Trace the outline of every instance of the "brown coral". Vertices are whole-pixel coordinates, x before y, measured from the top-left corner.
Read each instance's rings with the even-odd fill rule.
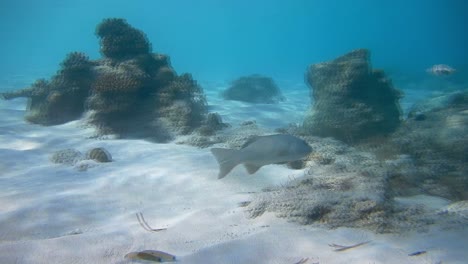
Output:
[[[312,101],[314,101],[313,110],[306,118],[304,122],[304,127],[309,134],[327,137],[331,137],[348,142],[354,143],[360,140],[391,133],[401,124],[401,113],[398,100],[402,97],[400,92],[394,88],[391,82],[381,70],[375,70],[371,69],[369,50],[360,49],[348,53],[331,61],[311,65],[307,70],[306,79],[311,88]]]
[[[127,23],[125,19],[117,18],[109,18],[104,20],[96,27],[96,35],[100,38],[101,48],[101,53],[106,57],[111,59],[120,60],[131,58],[143,54],[148,54],[151,50],[151,45],[143,32],[134,28]]]

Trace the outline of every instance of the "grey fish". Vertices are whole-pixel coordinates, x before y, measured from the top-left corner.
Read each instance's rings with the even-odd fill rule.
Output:
[[[303,140],[294,136],[281,134],[276,135],[262,136],[256,136],[247,141],[240,150],[219,148],[212,148],[211,151],[215,157],[219,165],[219,169],[218,179],[224,178],[234,167],[243,163],[249,174],[253,174],[260,169],[264,165],[288,162],[300,160],[309,154],[313,149]]]
[[[426,70],[429,73],[436,76],[447,76],[453,74],[456,70],[453,68],[447,65],[443,64],[437,64],[439,65],[434,65],[430,68]]]
[[[145,250],[143,251],[135,252],[131,252],[125,255],[126,260],[127,259],[134,260],[143,260],[155,262],[173,262],[177,261],[175,256],[165,252],[156,250]]]

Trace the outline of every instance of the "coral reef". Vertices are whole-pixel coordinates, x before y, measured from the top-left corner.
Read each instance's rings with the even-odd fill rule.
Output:
[[[175,77],[173,81],[172,81],[157,92],[156,100],[159,107],[157,112],[162,122],[166,122],[171,131],[174,131],[179,134],[187,134],[193,130],[193,128],[201,126],[206,116],[206,99],[201,88],[190,74],[185,74]]]
[[[96,34],[100,39],[101,54],[107,58],[118,60],[129,59],[139,55],[149,54],[151,50],[151,45],[143,32],[134,28],[126,22],[126,20],[119,18],[109,18],[103,20],[96,28]]]
[[[203,131],[198,130],[197,133],[181,139],[176,142],[179,144],[185,144],[202,148],[210,147],[216,144],[220,147],[239,149],[252,137],[257,136],[266,135],[267,131],[258,127],[254,121],[249,121],[234,127],[223,123],[217,114],[211,113],[207,115],[210,116],[206,121],[204,125],[199,128]],[[211,132],[216,128],[216,133],[212,133],[204,134],[204,130],[207,126]]]
[[[391,232],[426,231],[435,223],[444,228],[451,229],[463,228],[468,222],[466,201],[456,202],[444,207],[427,202],[422,203],[413,201],[405,204],[398,201],[405,199],[410,200],[418,191],[411,194],[407,192],[401,193],[400,186],[391,181],[396,171],[407,173],[416,173],[409,155],[403,155],[393,160],[381,161],[373,154],[369,152],[364,152],[331,138],[321,138],[313,136],[302,136],[315,151],[308,158],[305,175],[292,179],[284,185],[265,188],[262,192],[253,194],[250,201],[245,201],[241,205],[252,219],[258,217],[269,211],[277,216],[302,224],[322,225],[330,228],[347,227],[365,228],[379,232]],[[429,199],[449,201],[436,196],[426,196],[422,201]]]
[[[22,90],[0,94],[0,98],[11,99],[18,97],[28,97],[30,101],[25,118],[32,123],[47,125],[59,124],[78,119],[84,114],[84,121],[97,127],[97,137],[114,134],[116,137],[141,138],[162,142],[168,141],[178,135],[190,133],[206,123],[206,100],[202,89],[190,74],[177,75],[171,66],[169,57],[163,54],[151,53],[151,45],[143,32],[132,27],[122,18],[109,18],[102,21],[96,28],[96,34],[100,39],[102,59],[91,61],[83,54],[78,52],[70,53],[61,64],[61,69],[49,81],[41,79],[28,88]]]
[[[311,112],[304,121],[304,128],[309,134],[326,137],[332,137],[350,143],[375,136],[388,134],[394,131],[401,123],[401,113],[399,105],[399,100],[402,95],[398,90],[394,89],[391,82],[381,70],[375,70],[371,69],[369,50],[360,49],[351,52],[331,61],[310,65],[306,74],[306,81],[310,85],[312,100],[314,104]]]
[[[44,79],[39,79],[28,88],[12,92],[3,93],[1,97],[5,99],[11,99],[19,97],[29,97],[27,112],[25,119],[30,122],[45,125],[54,125],[63,123],[77,119],[81,116],[84,110],[84,102],[89,93],[91,84],[94,78],[93,69],[93,63],[83,53],[73,52],[68,54],[62,63],[59,71],[48,81]]]
[[[222,92],[223,98],[227,100],[234,100],[247,102],[254,103],[265,103],[269,104],[276,103],[280,101],[284,100],[280,90],[275,83],[271,78],[255,74],[253,75],[242,77],[234,81],[230,87],[226,90]]]
[[[214,135],[217,131],[229,127],[229,125],[225,123],[223,123],[221,116],[217,113],[208,113],[205,121],[204,124],[197,129],[198,134],[202,136],[210,136]]]
[[[405,166],[398,166],[399,170],[394,170],[392,179],[392,183],[397,186],[401,193],[412,194],[416,192],[421,192],[456,200],[463,200],[468,199],[468,169],[466,165],[468,161],[468,138],[465,133],[468,129],[468,91],[463,92],[456,92],[431,98],[415,105],[409,113],[408,118],[403,125],[391,138],[387,144],[399,150],[402,154],[406,154],[408,158]]]
[[[370,154],[357,151],[335,140],[306,137],[310,145],[317,152],[309,157],[310,160],[306,174],[300,178],[292,180],[284,186],[267,189],[255,196],[253,200],[246,208],[249,213],[250,217],[257,217],[268,211],[275,212],[278,217],[284,217],[302,224],[321,223],[333,228],[342,226],[353,227],[367,226],[368,228],[383,231],[387,228],[385,218],[388,210],[386,203],[389,196],[389,190],[386,183],[387,177],[386,169],[381,166],[380,162]],[[325,166],[321,162],[321,155],[332,157],[334,161]]]

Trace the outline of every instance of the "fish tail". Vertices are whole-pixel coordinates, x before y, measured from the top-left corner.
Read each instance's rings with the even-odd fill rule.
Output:
[[[218,179],[224,178],[234,167],[241,163],[240,156],[241,155],[238,155],[239,150],[228,149],[220,148],[212,148],[211,151],[212,153],[215,157],[219,165],[219,170]]]

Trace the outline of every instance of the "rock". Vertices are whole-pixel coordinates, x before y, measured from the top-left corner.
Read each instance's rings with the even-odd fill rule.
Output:
[[[399,103],[402,93],[394,88],[391,82],[381,70],[375,70],[371,68],[369,50],[360,49],[351,52],[331,61],[310,65],[306,74],[306,81],[310,86],[312,99],[314,103],[313,108],[304,121],[304,129],[308,134],[326,137],[332,137],[347,142],[353,143],[360,140],[380,135],[390,134],[397,129],[401,121],[401,112]]]

